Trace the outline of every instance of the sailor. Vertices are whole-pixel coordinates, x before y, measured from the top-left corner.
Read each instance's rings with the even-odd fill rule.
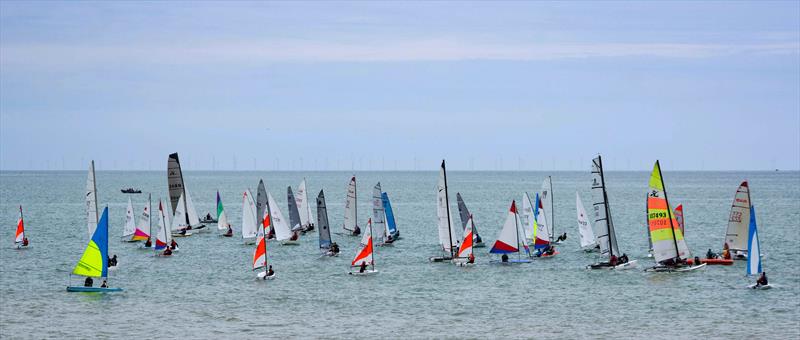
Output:
[[[100,287],[102,288],[106,288],[108,287],[107,282],[108,281],[104,279],[102,282]]]
[[[168,256],[172,255],[172,251],[168,246],[162,253],[163,256]]]
[[[470,264],[474,263],[475,259],[475,257],[473,253],[470,253],[469,257],[468,255],[468,259],[467,263],[471,263]]]
[[[768,282],[767,277],[765,272],[762,272],[756,283],[756,286],[764,286],[768,285]]]
[[[330,249],[333,254],[338,254],[339,252],[339,248],[338,244],[334,242],[332,244]]]
[[[694,259],[694,263],[692,264],[696,265],[700,265],[701,263],[699,256],[695,256]]]
[[[147,247],[148,248],[152,246],[152,243],[150,239],[148,238],[145,243],[145,247]]]
[[[708,259],[712,259],[716,258],[716,254],[713,253],[710,248],[709,248],[707,252],[706,257]]]
[[[555,252],[555,248],[549,245],[548,245],[545,252],[548,256],[550,256],[554,255]]]
[[[731,259],[730,251],[727,242],[724,245],[722,253],[722,257],[727,260]]]
[[[507,254],[503,254],[501,257],[501,261],[504,263],[507,263],[509,259],[508,255]]]
[[[22,243],[23,246],[28,246],[29,242],[27,237],[24,237]]]
[[[355,226],[355,228],[352,233],[353,236],[357,236],[360,235],[361,232],[359,227],[357,226]]]
[[[291,237],[290,238],[291,241],[294,241],[298,240],[299,236],[299,231],[294,231]]]
[[[274,275],[274,272],[272,266],[273,265],[269,265],[267,273],[267,276],[271,276]],[[266,279],[266,276],[265,277]]]
[[[366,261],[363,261],[360,266],[359,273],[364,273],[367,267]]]
[[[171,250],[173,250],[177,248],[178,246],[177,242],[173,239],[171,242],[170,247]]]
[[[557,238],[556,242],[560,242],[566,240],[567,238],[567,236],[566,231],[565,233],[561,235]]]
[[[115,254],[110,260],[109,262],[110,266],[116,266],[117,264],[117,257]]]
[[[226,234],[225,232],[225,236],[232,236],[233,232],[231,227],[230,224],[228,224]]]
[[[93,285],[93,279],[90,277],[86,277],[86,279],[84,283],[84,287],[92,287]]]
[[[619,263],[622,264],[627,263],[629,261],[628,257],[624,252],[621,257],[619,259]]]
[[[610,256],[609,263],[612,266],[616,266],[618,263],[618,259],[616,255],[613,254]]]
[[[207,213],[206,218],[206,220],[212,220],[212,215],[211,217],[210,213],[211,212]]]

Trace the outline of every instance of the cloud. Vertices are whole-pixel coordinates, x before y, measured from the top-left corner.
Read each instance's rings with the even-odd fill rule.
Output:
[[[191,44],[139,44],[93,45],[45,43],[31,44],[27,43],[5,44],[0,51],[0,63],[8,65],[67,66],[85,64],[125,63],[148,64],[207,64],[289,62],[393,62],[482,60],[525,61],[589,58],[640,57],[676,58],[706,58],[736,55],[800,55],[800,42],[778,42],[747,44],[648,43],[504,43],[473,41],[458,39],[426,39],[421,40],[334,42],[304,40],[256,41],[209,41]]]

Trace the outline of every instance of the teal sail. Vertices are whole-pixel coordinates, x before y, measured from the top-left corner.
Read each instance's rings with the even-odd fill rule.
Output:
[[[390,201],[386,192],[381,193],[382,202],[384,207],[386,219],[387,227],[391,236],[396,239],[399,234],[391,205]]]
[[[755,213],[754,207],[751,204],[750,211],[750,220],[748,236],[748,248],[747,271],[747,275],[755,275],[763,272],[762,268],[761,257],[760,244],[758,236]]]

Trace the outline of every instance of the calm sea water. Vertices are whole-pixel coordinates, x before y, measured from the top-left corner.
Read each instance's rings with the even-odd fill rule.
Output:
[[[664,172],[671,203],[684,203],[688,244],[695,254],[703,254],[709,248],[720,250],[733,195],[740,181],[748,178],[757,212],[764,265],[775,288],[766,292],[745,289],[755,278],[745,278],[744,262],[682,274],[643,273],[641,269],[650,264],[644,223],[644,198],[649,172],[608,172],[607,179],[610,202],[621,250],[640,261],[640,270],[614,272],[585,270],[584,266],[597,260],[597,255],[578,250],[574,192],[579,191],[587,207],[591,204],[588,172],[448,172],[451,197],[461,191],[483,237],[490,245],[498,233],[511,201],[539,190],[544,176],[553,175],[556,233],[568,232],[569,238],[557,258],[513,267],[489,265],[488,248],[476,249],[477,265],[469,269],[428,262],[427,257],[438,254],[435,200],[436,172],[358,172],[360,225],[366,225],[372,187],[378,180],[389,194],[403,238],[395,247],[376,249],[378,276],[361,278],[346,276],[357,238],[333,235],[343,250],[341,258],[318,258],[316,233],[304,235],[301,246],[291,247],[271,243],[269,252],[279,278],[268,282],[258,282],[250,268],[253,246],[244,246],[239,237],[223,238],[209,232],[178,240],[182,250],[171,258],[157,258],[133,244],[119,242],[128,197],[132,197],[138,217],[149,191],[155,200],[167,196],[166,173],[160,172],[97,172],[99,203],[110,208],[111,235],[110,250],[120,258],[120,268],[111,274],[110,284],[124,288],[125,292],[101,295],[64,292],[70,272],[87,244],[83,201],[86,172],[0,172],[0,220],[2,224],[0,255],[0,338],[296,337],[357,338],[617,337],[798,338],[800,334],[800,268],[797,264],[800,240],[800,172]],[[227,212],[238,233],[241,219],[241,192],[263,178],[272,193],[284,207],[287,187],[307,177],[311,200],[324,187],[332,229],[341,228],[346,185],[351,172],[186,172],[185,180],[200,214],[213,210],[216,189],[220,191]],[[18,203],[23,205],[32,248],[22,251],[12,249]],[[145,195],[124,195],[118,190],[130,186],[142,189]]]

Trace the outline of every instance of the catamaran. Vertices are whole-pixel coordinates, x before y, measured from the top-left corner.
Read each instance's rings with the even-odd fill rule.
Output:
[[[17,225],[15,235],[15,240],[14,244],[17,249],[23,249],[29,247],[29,242],[27,237],[25,233],[23,213],[21,204],[19,207],[20,216]]]
[[[471,215],[468,218],[467,228],[465,230],[465,235],[455,257],[452,261],[455,265],[463,267],[470,266],[474,265],[475,259],[473,252],[474,232],[474,225],[473,220]]]
[[[324,191],[321,189],[316,199],[317,207],[317,224],[319,227],[319,247],[322,252],[322,255],[327,256],[338,256],[339,252],[338,245],[334,245],[331,240],[330,228],[325,200]]]
[[[748,223],[750,219],[751,205],[749,185],[747,181],[743,181],[737,189],[731,208],[723,249],[727,245],[733,259],[740,260],[745,260],[748,255],[747,249],[748,245],[748,235],[749,227]]]
[[[152,232],[152,227],[150,214],[151,202],[151,197],[152,196],[148,195],[148,200],[147,205],[144,206],[143,211],[138,223],[132,236],[130,241],[134,242],[141,241],[148,241]]]
[[[311,212],[311,208],[310,203],[308,199],[308,193],[306,180],[304,177],[300,184],[299,183],[297,194],[295,198],[297,207],[298,207],[301,224],[304,232],[306,232],[314,230],[313,216]]]
[[[381,196],[384,211],[386,216],[386,220],[388,232],[388,234],[395,242],[401,238],[399,230],[397,229],[397,225],[394,216],[393,210],[387,193],[382,191]]]
[[[266,214],[264,219],[265,223],[269,218],[269,228],[275,230],[276,240],[280,242],[283,245],[298,245],[299,231],[292,231],[289,226],[271,193],[267,192],[268,202]]]
[[[622,256],[619,250],[605,184],[602,159],[599,154],[592,162],[592,189],[594,200],[593,206],[594,214],[594,222],[598,229],[599,233],[597,237],[597,241],[600,246],[601,255],[609,257],[609,261],[601,262],[593,264],[587,266],[588,269],[629,269],[636,266],[638,260],[627,260],[627,255]],[[618,262],[619,257],[624,259]]]
[[[358,236],[361,232],[357,219],[357,194],[356,177],[352,176],[347,188],[343,227],[343,233],[352,236]]]
[[[705,267],[706,263],[691,265],[685,264],[685,259],[691,258],[691,254],[669,204],[668,197],[658,159],[655,164],[649,181],[648,210],[648,222],[654,253],[654,258],[657,264],[653,267],[647,269],[647,271],[666,272],[679,272],[690,271]]]
[[[466,230],[468,226],[468,222],[472,216],[467,207],[461,195],[457,191],[457,202],[460,218],[462,225],[462,229]],[[474,225],[474,220],[472,221],[473,247],[476,248],[481,248],[485,247],[485,243],[483,241]]]
[[[530,257],[530,251],[524,240],[524,236],[521,236],[521,231],[519,227],[516,204],[513,200],[503,226],[497,239],[491,249],[489,253],[502,255],[502,259],[498,261],[493,259],[492,263],[508,264],[519,263],[528,263],[532,261],[528,258],[521,258],[521,249],[525,250],[526,254]],[[509,259],[508,254],[517,253],[517,259]]]
[[[763,259],[760,250],[760,245],[756,222],[755,209],[751,204],[750,211],[748,239],[748,254],[757,254],[759,255],[748,256],[747,263],[747,276],[762,274],[763,272],[762,263]],[[750,285],[749,288],[756,289],[761,289],[763,290],[772,288],[768,282],[765,284],[758,283]]]
[[[583,250],[588,252],[593,251],[599,247],[592,225],[586,212],[579,193],[576,190],[576,200],[577,222],[580,239],[580,245]]]
[[[373,208],[372,211],[373,215],[372,219],[375,232],[375,240],[379,246],[390,246],[393,244],[394,240],[388,230],[386,220],[386,213],[384,207],[380,182],[379,182],[373,187],[372,204]]]
[[[376,274],[379,272],[375,267],[375,263],[373,253],[374,253],[374,249],[372,237],[372,222],[370,218],[368,221],[368,227],[363,235],[355,256],[351,264],[351,268],[350,275],[363,276]],[[359,271],[353,271],[352,268],[359,268]],[[371,265],[371,269],[366,267]]]
[[[66,286],[67,292],[113,292],[122,291],[122,288],[116,288],[108,287],[108,235],[108,208],[106,207],[103,211],[102,215],[86,248],[70,275],[76,275],[86,277],[86,279],[83,286]],[[93,278],[101,278],[102,282],[100,287],[93,287]]]
[[[171,205],[172,209],[171,212],[174,217],[173,224],[178,227],[178,231],[187,230],[201,230],[206,229],[206,226],[200,223],[199,217],[191,198],[185,185],[180,164],[179,158],[177,153],[173,153],[168,156],[167,172],[168,170],[168,186]]]
[[[446,173],[446,167],[444,159],[440,167],[439,177],[437,185],[437,223],[439,239],[439,243],[443,252],[442,256],[428,258],[432,262],[440,262],[452,260],[458,247],[458,242],[459,238],[456,234],[456,228],[451,224],[454,223],[450,209]]]
[[[289,219],[292,232],[302,232],[304,229],[300,216],[296,199],[290,186],[287,189],[287,203],[288,207]]]

